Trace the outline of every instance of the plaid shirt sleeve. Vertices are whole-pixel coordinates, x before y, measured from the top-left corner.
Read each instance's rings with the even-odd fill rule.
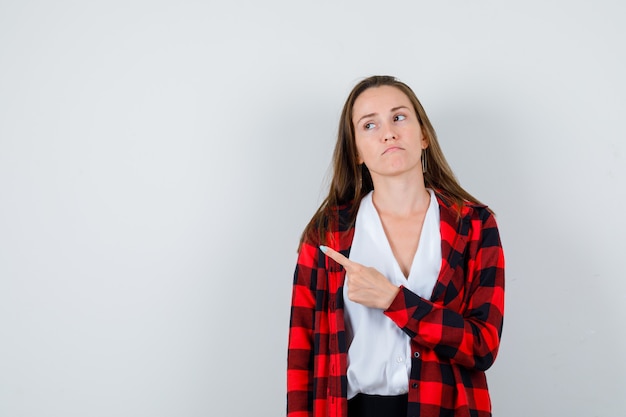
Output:
[[[339,417],[347,415],[347,382],[346,371],[347,367],[345,329],[343,313],[342,288],[345,272],[340,265],[332,262],[320,251],[318,240],[312,237],[301,245],[294,274],[287,359],[287,417]],[[347,254],[352,241],[354,230],[347,220],[351,205],[336,207],[334,215],[330,220],[332,226],[326,237],[330,241],[341,251]]]
[[[305,241],[300,250],[294,276],[289,336],[288,343],[287,396],[287,416],[292,417],[308,417],[312,415],[313,389],[313,338],[315,315],[315,294],[317,274],[316,269],[316,259],[317,247]]]
[[[443,269],[449,272],[438,283],[433,292],[432,301],[424,299],[403,287],[385,313],[417,344],[432,350],[440,357],[466,368],[484,371],[493,364],[499,347],[503,321],[504,299],[504,258],[496,222],[492,214],[484,208],[473,209],[473,215],[466,215],[455,231],[452,219],[442,218],[442,247],[447,255],[443,260]]]

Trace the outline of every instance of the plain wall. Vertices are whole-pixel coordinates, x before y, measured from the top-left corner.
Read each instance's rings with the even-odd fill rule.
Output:
[[[462,185],[496,210],[507,260],[507,302],[501,354],[488,374],[495,416],[626,416],[626,294],[624,251],[626,188],[626,50],[625,3],[618,1],[275,1],[39,1],[0,1],[0,416],[277,416],[285,414],[286,348],[292,277],[299,235],[323,196],[341,106],[353,84],[369,74],[394,74],[413,87],[433,122],[443,148]]]

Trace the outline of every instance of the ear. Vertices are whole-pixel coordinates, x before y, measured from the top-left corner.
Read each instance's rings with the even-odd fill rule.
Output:
[[[364,162],[362,158],[361,159],[360,155],[357,155],[357,163],[358,165],[362,165]]]

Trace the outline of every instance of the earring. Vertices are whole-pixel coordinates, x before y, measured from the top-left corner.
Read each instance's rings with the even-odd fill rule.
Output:
[[[426,152],[426,148],[424,148],[422,154],[421,158],[423,173],[426,173],[427,171],[427,163]]]

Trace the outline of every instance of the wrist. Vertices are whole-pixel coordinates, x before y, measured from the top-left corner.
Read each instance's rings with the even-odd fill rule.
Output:
[[[394,285],[392,283],[390,289],[387,299],[386,299],[384,304],[382,307],[383,310],[388,310],[391,305],[397,296],[401,288]]]

